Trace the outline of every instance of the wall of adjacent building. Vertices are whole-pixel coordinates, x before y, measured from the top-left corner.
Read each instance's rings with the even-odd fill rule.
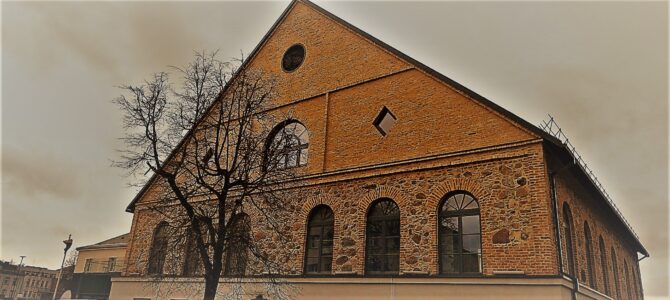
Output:
[[[580,283],[588,286],[615,299],[642,299],[642,287],[639,275],[638,254],[634,251],[635,247],[628,239],[627,229],[609,211],[598,194],[583,182],[578,181],[570,169],[563,169],[556,177],[556,194],[559,211],[561,231],[561,245],[564,271],[568,273],[568,258],[566,242],[567,237],[563,215],[564,211],[564,204],[567,203],[572,217],[572,233],[575,274]],[[591,258],[593,267],[589,273],[584,222],[588,223],[591,239]],[[599,237],[603,237],[605,252],[605,261],[602,260],[599,242]],[[617,273],[614,273],[612,253],[612,249],[614,249],[617,265]],[[606,285],[604,271],[607,272],[607,288]],[[595,279],[591,285],[590,275]]]
[[[126,247],[118,247],[114,248],[88,249],[81,249],[79,250],[74,272],[77,273],[84,273],[87,259],[91,259],[92,265],[90,272],[109,272],[106,267],[110,257],[115,257],[117,258],[115,271],[121,271],[126,267],[124,266],[126,251]]]

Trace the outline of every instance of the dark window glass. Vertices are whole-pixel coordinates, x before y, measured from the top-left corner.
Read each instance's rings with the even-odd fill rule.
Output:
[[[610,294],[609,277],[609,272],[607,266],[606,250],[602,236],[600,236],[599,239],[599,248],[601,259],[601,265],[603,277],[604,290],[607,295],[612,295]]]
[[[398,274],[399,270],[400,234],[400,212],[398,207],[395,202],[390,199],[379,199],[371,207],[367,217],[366,242],[366,274]]]
[[[568,270],[568,274],[575,275],[574,264],[574,254],[572,228],[572,218],[569,206],[567,203],[564,203],[563,208],[563,224],[565,244],[567,256]]]
[[[280,125],[276,130],[275,128],[271,146],[267,149],[268,159],[271,159],[270,165],[278,169],[284,169],[306,165],[308,158],[309,136],[308,132],[304,126],[298,122],[294,121]]]
[[[470,194],[464,193],[448,194],[439,209],[439,248],[440,272],[444,274],[467,273],[481,273],[481,238],[480,221],[479,217],[480,211],[477,201]]]
[[[334,216],[332,211],[328,206],[320,205],[313,209],[310,215],[308,222],[305,262],[305,273],[310,274],[330,274],[332,268],[333,238]]]
[[[235,216],[228,231],[226,255],[226,261],[224,275],[229,276],[244,276],[245,274],[247,262],[247,255],[249,247],[251,225],[249,218],[246,214],[242,213]]]
[[[593,253],[591,239],[591,235],[589,226],[587,222],[584,222],[584,233],[586,253],[587,263],[587,269],[588,273],[589,283],[591,287],[595,288],[594,277],[593,257],[592,256]]]
[[[168,230],[168,224],[165,222],[161,222],[157,227],[154,232],[153,242],[151,247],[150,252],[148,268],[148,274],[152,275],[156,275],[163,274],[163,267],[165,262],[165,258],[167,253],[169,233]]]
[[[635,287],[631,286],[632,280],[630,279],[629,270],[628,266],[627,261],[624,261],[624,268],[625,276],[626,288],[628,299],[633,299],[632,296],[632,291],[634,288]]]
[[[197,246],[195,233],[193,231],[189,230],[187,237],[186,243],[184,248],[185,254],[183,273],[184,276],[193,276],[197,275],[201,273],[200,267],[202,266],[200,257]]]
[[[621,277],[618,271],[618,265],[617,267],[618,261],[617,263],[616,253],[613,247],[611,249],[612,262],[613,272],[613,280],[615,284],[615,288],[617,296],[617,300],[621,298],[621,293],[620,286],[619,282]]]
[[[297,69],[301,65],[304,60],[305,54],[305,48],[301,45],[297,44],[290,47],[285,53],[282,60],[282,66],[284,70],[289,72]]]

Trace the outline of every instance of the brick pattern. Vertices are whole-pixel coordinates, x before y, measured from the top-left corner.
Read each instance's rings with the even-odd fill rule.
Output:
[[[546,159],[537,137],[488,108],[419,70],[302,3],[298,2],[254,57],[251,66],[271,74],[277,82],[279,107],[271,111],[279,115],[288,115],[304,124],[310,133],[309,162],[302,170],[310,176],[300,194],[305,196],[295,200],[291,222],[285,226],[291,231],[288,242],[279,239],[258,216],[251,212],[253,237],[280,264],[288,275],[302,275],[307,219],[311,210],[319,204],[328,205],[335,213],[333,273],[365,275],[365,220],[370,203],[382,197],[393,199],[400,207],[401,237],[400,271],[438,275],[437,210],[443,198],[448,192],[462,190],[473,194],[480,204],[481,220],[483,274],[493,276],[495,271],[521,271],[528,275],[559,275],[559,270]],[[640,298],[639,272],[632,247],[618,239],[616,221],[602,215],[576,183],[560,177],[558,188],[559,206],[568,201],[573,212],[577,275],[585,270],[584,243],[576,237],[583,237],[583,222],[588,219],[591,230],[597,290],[602,291],[601,263],[597,238],[602,235],[608,252],[611,246],[616,249],[620,274],[610,274],[611,291],[615,280],[619,279],[622,298],[627,296],[626,289],[635,288],[634,298]],[[140,201],[135,212],[127,257],[128,265],[125,275],[143,274],[153,230],[160,220],[160,215],[141,208],[160,191],[150,188]],[[296,42],[305,45],[306,56],[302,66],[289,74],[281,70],[280,62],[284,51]],[[398,119],[388,136],[382,137],[371,124],[382,106],[388,107]],[[390,166],[383,165],[430,157],[441,156],[435,159]],[[630,269],[628,278],[623,278],[625,260]]]
[[[642,299],[642,291],[639,285],[637,254],[632,246],[625,241],[620,233],[625,230],[622,224],[616,223],[613,216],[606,216],[599,199],[594,199],[595,195],[586,191],[581,184],[570,178],[567,178],[568,174],[560,174],[556,180],[557,198],[561,216],[560,220],[562,229],[566,226],[563,221],[563,204],[568,203],[572,218],[574,262],[577,277],[580,283],[588,285],[602,293],[606,293],[605,282],[603,275],[603,265],[608,273],[610,297],[624,299]],[[594,286],[590,284],[587,264],[585,235],[584,230],[584,222],[588,222],[591,233],[591,240]],[[561,242],[563,253],[563,265],[566,273],[568,268],[565,230],[561,230],[562,238]],[[602,262],[599,240],[600,236],[604,240],[606,261]],[[616,252],[618,274],[614,273],[611,248]],[[618,281],[619,292],[615,280]]]
[[[546,275],[557,274],[556,257],[551,230],[547,223],[550,211],[544,182],[541,145],[535,144],[515,149],[503,149],[484,154],[470,155],[468,162],[456,165],[418,171],[384,175],[319,184],[302,190],[300,195],[306,195],[307,199],[296,199],[292,223],[288,225],[292,233],[289,243],[281,242],[263,224],[262,219],[247,211],[254,225],[252,233],[258,245],[262,245],[269,255],[282,262],[286,274],[302,274],[305,237],[309,212],[320,203],[332,208],[335,215],[333,270],[334,274],[354,272],[359,275],[364,275],[366,214],[371,203],[380,198],[390,198],[398,204],[401,212],[401,241],[400,272],[419,272],[433,275],[438,274],[437,229],[437,211],[445,195],[454,191],[467,191],[477,198],[480,206],[483,260],[483,274],[492,276],[494,270],[520,270],[529,275]],[[150,211],[138,208],[135,215],[137,225],[133,230],[133,247],[129,251],[130,261],[146,262],[149,247],[153,230],[161,218]],[[143,264],[130,264],[127,273],[143,273]],[[505,241],[494,241],[494,236],[503,230],[509,235]],[[513,156],[509,158],[496,158],[501,151]]]

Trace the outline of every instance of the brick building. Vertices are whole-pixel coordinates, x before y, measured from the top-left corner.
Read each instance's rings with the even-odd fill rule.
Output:
[[[276,76],[278,91],[276,113],[291,111],[294,118],[289,125],[307,133],[301,151],[291,163],[304,171],[303,187],[309,197],[300,200],[294,219],[294,252],[286,262],[292,271],[284,279],[301,288],[299,299],[313,299],[325,295],[338,298],[413,299],[438,295],[442,298],[501,299],[643,299],[637,256],[649,256],[637,236],[563,141],[400,52],[306,0],[293,1],[245,62],[251,68],[258,68]],[[155,294],[144,288],[149,266],[146,257],[153,235],[160,233],[161,216],[143,208],[143,202],[150,201],[153,192],[149,183],[127,207],[134,215],[125,261],[146,261],[142,264],[128,264],[121,277],[112,279],[111,299],[156,298]],[[251,227],[252,236],[263,238],[261,226]]]

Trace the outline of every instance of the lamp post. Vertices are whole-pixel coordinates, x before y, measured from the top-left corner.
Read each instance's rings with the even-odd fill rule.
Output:
[[[23,278],[21,277],[19,283],[20,284],[14,284],[13,292],[12,295],[12,299],[16,300],[17,293],[21,292],[20,291],[20,286],[18,285],[23,283]],[[21,260],[18,266],[17,271],[17,277],[21,276],[21,270],[22,263],[24,259],[27,256],[22,255],[21,258]]]
[[[59,285],[61,278],[63,270],[64,263],[66,258],[66,254],[73,242],[71,238],[71,233],[68,237],[68,239],[63,241],[65,245],[64,251],[63,258],[59,272],[56,285],[54,291],[53,295],[52,300],[55,300],[58,292]]]

